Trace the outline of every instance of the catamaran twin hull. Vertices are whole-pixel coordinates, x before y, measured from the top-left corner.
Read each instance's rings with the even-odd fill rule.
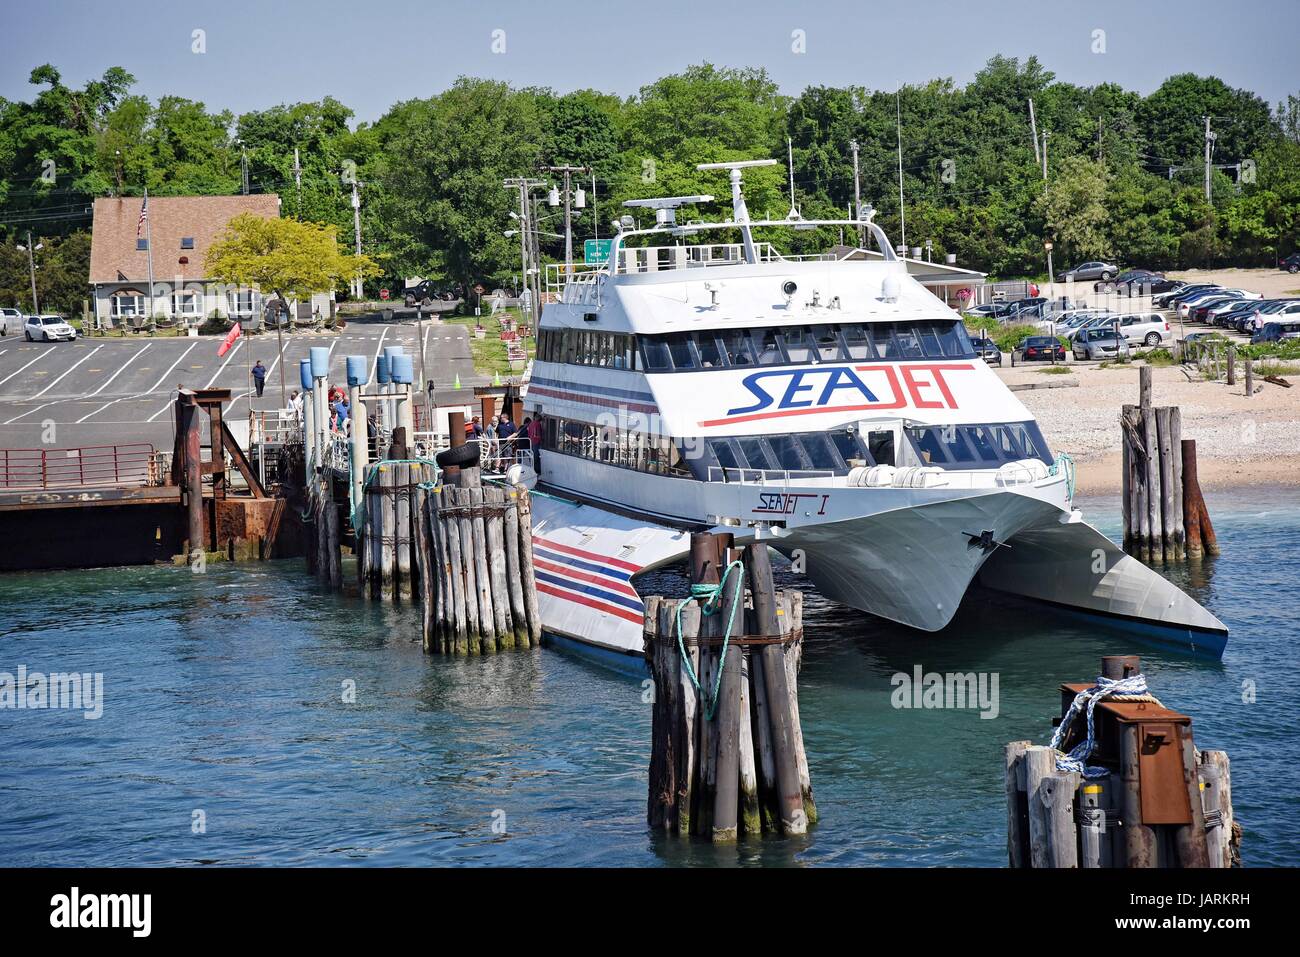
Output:
[[[1228,631],[1215,617],[1165,579],[1126,554],[1074,512],[1063,511],[1050,501],[1062,476],[1035,487],[971,491],[954,497],[952,491],[888,489],[839,489],[823,492],[773,490],[754,487],[733,492],[749,503],[751,513],[832,510],[832,502],[853,501],[833,510],[857,514],[793,527],[768,544],[796,560],[821,592],[837,602],[924,631],[938,631],[950,622],[971,582],[1093,616],[1146,640],[1216,658],[1222,656]],[[641,573],[684,559],[689,551],[689,530],[640,519],[566,496],[540,493],[534,500],[536,576],[542,615],[549,633],[622,657],[642,654],[643,607],[634,582]],[[738,544],[754,540],[753,530],[719,526],[714,530],[735,532]]]

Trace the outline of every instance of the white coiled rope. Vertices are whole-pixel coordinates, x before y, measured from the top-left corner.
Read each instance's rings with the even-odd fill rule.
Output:
[[[1138,674],[1124,679],[1110,679],[1099,676],[1094,686],[1078,693],[1053,735],[1050,746],[1059,752],[1056,763],[1057,770],[1078,772],[1085,778],[1097,778],[1106,776],[1112,773],[1107,768],[1085,765],[1095,746],[1093,711],[1097,703],[1108,697],[1140,697],[1152,700],[1144,675]],[[1066,754],[1060,753],[1059,747],[1077,713],[1086,708],[1086,738]]]

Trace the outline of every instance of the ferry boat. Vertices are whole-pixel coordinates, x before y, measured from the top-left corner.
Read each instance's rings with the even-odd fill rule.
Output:
[[[637,576],[686,557],[692,530],[730,531],[738,544],[762,540],[794,562],[824,596],[924,633],[940,631],[951,621],[972,583],[1105,619],[1154,641],[1220,657],[1228,631],[1215,616],[1086,523],[1073,504],[1073,468],[1068,456],[1055,454],[1028,410],[976,354],[958,315],[911,276],[867,207],[857,220],[803,220],[794,205],[786,219],[751,219],[744,200],[743,170],[772,160],[700,165],[730,175],[732,215],[717,222],[678,221],[678,210],[712,203],[711,195],[634,200],[624,205],[654,210],[655,226],[641,229],[625,215],[603,266],[569,269],[557,301],[544,305],[525,408],[542,426],[534,476],[534,559],[540,606],[548,635],[626,663],[642,654],[642,607]],[[841,226],[873,240],[880,257],[784,256],[753,237],[757,227],[811,228]],[[719,231],[734,242],[708,243],[693,240]]]

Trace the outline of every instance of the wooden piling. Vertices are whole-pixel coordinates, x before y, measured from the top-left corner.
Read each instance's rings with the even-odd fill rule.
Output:
[[[1056,750],[1045,746],[1031,746],[1025,752],[1026,788],[1032,865],[1036,868],[1078,868],[1078,857],[1073,810],[1074,795],[1078,788],[1079,773],[1056,770]]]
[[[712,838],[715,843],[735,841],[738,835],[739,807],[741,689],[743,646],[731,643],[711,667],[720,670],[719,698],[716,707],[716,777],[712,826]],[[713,617],[721,627],[716,629],[720,634],[726,632],[726,626],[733,604],[736,609],[736,625],[731,637],[738,637],[734,631],[743,627],[744,582],[741,574],[732,572],[724,584],[721,601]]]
[[[1171,410],[1168,406],[1155,409],[1159,466],[1160,512],[1161,524],[1160,547],[1163,560],[1169,562],[1175,558],[1174,541],[1174,498],[1170,417]]]
[[[473,556],[475,568],[475,582],[478,607],[478,619],[480,631],[480,653],[487,654],[496,652],[495,614],[493,607],[492,588],[484,512],[483,487],[476,485],[461,491],[467,494],[470,514]],[[462,481],[468,471],[462,468]]]
[[[1248,399],[1253,396],[1255,390],[1254,383],[1253,363],[1251,356],[1245,356],[1245,373],[1244,378],[1245,394]]]
[[[415,508],[414,529],[414,552],[419,575],[422,647],[426,653],[434,652],[438,633],[438,610],[437,601],[439,594],[435,581],[440,565],[437,556],[430,525],[428,496],[423,494],[417,497]]]
[[[484,515],[487,539],[489,578],[492,600],[495,640],[498,649],[514,648],[514,633],[510,615],[509,585],[507,579],[507,560],[504,531],[505,491],[497,486],[483,487]]]
[[[411,517],[409,491],[411,482],[411,466],[404,462],[393,465],[394,495],[394,519],[393,530],[395,562],[393,599],[398,600],[409,600],[412,595]]]
[[[1236,349],[1235,345],[1230,343],[1227,347],[1227,385],[1232,386],[1236,385]]]
[[[441,489],[440,504],[440,528],[444,543],[445,561],[447,565],[448,593],[450,599],[453,633],[450,649],[444,642],[444,649],[459,655],[467,655],[471,644],[466,597],[466,588],[456,496],[458,490],[453,487],[445,486]]]
[[[764,666],[763,674],[771,718],[777,779],[778,807],[782,830],[786,835],[806,833],[808,821],[804,809],[793,740],[794,729],[789,707],[789,691],[784,661],[784,650],[780,644],[760,645]],[[771,637],[780,634],[781,628],[773,587],[770,563],[765,542],[746,546],[745,559],[758,634]]]
[[[1175,405],[1169,409],[1169,432],[1168,450],[1161,453],[1170,461],[1170,470],[1172,479],[1171,506],[1173,525],[1172,535],[1175,560],[1184,560],[1186,556],[1186,532],[1183,513],[1185,496],[1183,477],[1181,426],[1181,409]]]
[[[1209,866],[1213,868],[1241,867],[1240,844],[1240,829],[1235,821],[1232,808],[1230,764],[1227,752],[1208,750],[1201,752],[1200,777],[1202,785],[1203,807],[1207,822],[1207,842],[1209,853]]]
[[[1031,741],[1013,741],[1005,746],[1005,791],[1007,803],[1007,843],[1008,863],[1011,868],[1026,868],[1031,866],[1024,756],[1031,745]]]
[[[396,521],[396,472],[392,464],[383,464],[379,466],[377,477],[380,497],[378,538],[380,545],[380,594],[386,598],[392,597],[395,589],[396,557],[396,543],[394,532]]]
[[[485,629],[490,621],[490,613],[486,623],[480,615],[480,598],[472,516],[472,502],[469,488],[450,489],[455,509],[461,561],[459,575],[464,584],[464,605],[466,617],[466,653],[472,656],[480,653]]]
[[[1183,777],[1191,813],[1191,822],[1174,830],[1174,842],[1179,866],[1186,868],[1205,868],[1210,866],[1205,820],[1200,790],[1200,774],[1190,727],[1175,729],[1179,739],[1177,745],[1181,747]]]
[[[530,646],[535,647],[539,645],[542,634],[542,623],[538,607],[535,584],[533,556],[533,538],[531,512],[531,497],[527,487],[518,484],[515,488],[518,504],[520,560],[521,579],[524,589],[524,600],[528,624]]]
[[[530,646],[527,614],[524,595],[524,583],[520,560],[519,519],[519,497],[517,491],[513,488],[503,491],[503,531],[506,559],[506,572],[513,643],[516,647],[525,648]]]

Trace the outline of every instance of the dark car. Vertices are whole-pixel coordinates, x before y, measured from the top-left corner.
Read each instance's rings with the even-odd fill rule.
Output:
[[[1061,282],[1087,280],[1091,279],[1104,281],[1112,279],[1119,274],[1120,270],[1117,265],[1100,261],[1091,261],[1079,265],[1067,271],[1058,278]]]
[[[986,363],[1000,367],[1002,363],[1002,355],[1000,350],[991,339],[980,337],[972,337],[971,342],[976,352]]]
[[[1118,295],[1127,297],[1152,296],[1181,289],[1186,285],[1184,281],[1169,279],[1161,274],[1142,270],[1135,270],[1120,274],[1114,281],[1097,283],[1094,288],[1097,292],[1108,293],[1113,292]]]
[[[1057,338],[1048,336],[1026,338],[1021,346],[1022,356],[1025,361],[1065,361],[1065,348]]]
[[[1215,283],[1198,283],[1184,286],[1176,290],[1156,296],[1153,300],[1153,305],[1159,308],[1176,308],[1182,300],[1191,298],[1197,295],[1211,290],[1224,288],[1220,285]]]
[[[1040,316],[1044,306],[1049,302],[1048,298],[1039,296],[1026,298],[1014,301],[1009,304],[1008,316],[1017,319],[1025,319]]]
[[[1300,273],[1300,252],[1296,252],[1289,256],[1280,263],[1280,268],[1292,274]]]
[[[408,308],[417,305],[428,305],[435,301],[453,301],[458,298],[454,290],[438,287],[432,280],[424,280],[404,290],[404,303]]]

